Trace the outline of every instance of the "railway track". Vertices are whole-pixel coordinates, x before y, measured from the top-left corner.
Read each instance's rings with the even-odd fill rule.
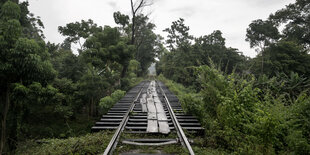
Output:
[[[168,89],[163,83],[157,81],[157,82],[144,81],[133,88],[117,103],[110,109],[106,115],[103,115],[101,119],[92,128],[93,132],[104,130],[115,130],[115,133],[106,149],[104,153],[105,155],[112,154],[119,142],[127,145],[148,146],[157,146],[173,144],[180,144],[188,150],[189,154],[194,154],[189,141],[184,132],[185,131],[199,134],[204,131],[201,125],[195,117],[191,115],[185,114],[181,106],[177,97],[172,93]],[[150,131],[150,112],[146,111],[141,99],[149,93],[151,85],[154,85],[153,91],[156,95],[152,97],[159,99],[162,104],[163,112],[165,115],[164,122],[158,119],[158,123],[166,123],[169,125],[165,129],[164,133],[160,133],[160,128],[155,134],[154,131]],[[163,135],[167,137],[171,134],[177,135],[173,138],[156,138],[150,136],[153,138],[128,138],[120,140],[121,134],[131,134],[135,137],[141,137],[141,135]],[[157,116],[160,117],[157,110]]]

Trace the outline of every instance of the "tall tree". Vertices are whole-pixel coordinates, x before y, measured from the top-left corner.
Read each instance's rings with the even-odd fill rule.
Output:
[[[259,19],[252,22],[247,30],[246,40],[250,42],[250,47],[260,47],[261,56],[257,56],[262,60],[261,63],[262,68],[260,73],[264,73],[264,59],[266,59],[269,66],[274,66],[269,64],[274,64],[283,60],[275,60],[275,58],[281,59],[281,54],[288,56],[286,60],[290,62],[296,62],[296,58],[289,56],[293,53],[298,54],[295,56],[302,55],[307,58],[309,54],[310,40],[310,35],[309,30],[310,24],[310,4],[308,0],[297,0],[296,2],[288,5],[285,8],[281,9],[270,15],[268,19],[264,20]],[[273,52],[269,49],[273,49],[275,53],[270,55],[264,56],[265,51],[269,47],[268,52]],[[304,48],[292,48],[299,46]],[[296,71],[295,69],[291,68],[291,71]],[[299,53],[296,53],[296,50],[299,50]],[[267,73],[271,70],[269,67]],[[271,60],[267,60],[270,58],[272,58]],[[281,47],[282,51],[279,50]]]
[[[309,50],[310,46],[310,2],[307,0],[296,0],[296,2],[288,5],[284,8],[277,11],[269,16],[268,21],[272,21],[277,27],[281,26],[285,28],[282,31],[282,38],[288,40],[297,42],[297,43],[302,45],[306,50]]]
[[[136,32],[136,18],[139,13],[141,13],[141,12],[145,6],[146,7],[152,5],[152,2],[149,0],[138,0],[134,2],[132,1],[134,0],[130,0],[131,4],[131,11],[132,15],[131,22],[132,20],[131,30],[132,28],[131,37],[131,44],[134,45],[135,43],[135,39],[136,35],[135,30]]]
[[[176,21],[172,22],[172,24],[170,28],[167,28],[163,31],[168,33],[168,38],[166,41],[167,44],[171,51],[172,51],[177,48],[184,46],[187,46],[191,44],[191,40],[193,39],[193,36],[189,34],[189,27],[185,25],[184,20],[185,19],[181,18]]]
[[[10,122],[13,125],[10,131],[10,135],[9,144],[14,145],[16,140],[17,132],[16,134],[17,126],[17,116],[18,112],[16,108],[16,103],[11,101],[11,95],[14,88],[14,83],[18,83],[26,86],[36,81],[45,84],[50,80],[54,78],[55,73],[49,60],[49,56],[45,48],[45,44],[42,42],[37,42],[34,40],[30,40],[22,37],[22,27],[19,21],[21,12],[20,7],[15,2],[8,1],[2,5],[0,17],[0,46],[1,50],[0,57],[0,76],[1,80],[0,84],[1,92],[1,133],[0,154],[4,151],[5,144],[7,139],[6,134],[7,136],[7,117],[10,111],[12,114],[12,118]]]
[[[161,53],[163,51],[162,38],[160,35],[156,35],[154,32],[155,26],[156,25],[150,22],[148,17],[141,14],[141,15],[137,16],[136,19],[136,39],[135,43],[136,51],[134,57],[136,60],[140,62],[141,68],[141,72],[137,75],[141,76],[146,74],[151,63],[155,62],[155,57]]]
[[[96,97],[87,95],[87,103],[89,103],[90,111],[90,115],[94,115],[94,111],[92,107],[96,107],[95,103],[98,103],[100,98],[104,96],[104,95],[108,95],[112,92],[114,88],[120,87],[121,81],[122,76],[121,75],[126,67],[129,65],[129,61],[133,58],[134,47],[125,43],[120,33],[117,28],[113,28],[106,25],[103,30],[100,32],[95,33],[91,36],[85,41],[85,51],[81,54],[82,58],[86,64],[88,64],[87,74],[83,76],[82,81],[83,87],[85,87],[87,83],[91,86],[94,86],[94,88],[89,88],[85,89],[85,94],[92,94],[90,95],[98,94]],[[103,91],[96,91],[100,89]]]
[[[81,39],[86,39],[92,34],[96,32],[101,30],[102,28],[101,26],[97,26],[91,19],[87,20],[89,21],[81,20],[81,22],[69,23],[65,25],[67,26],[59,26],[58,29],[60,33],[64,36],[67,36],[66,41],[72,43],[78,43],[80,47],[79,52],[83,51],[83,40]]]
[[[134,59],[140,62],[141,68],[142,69],[139,73],[138,75],[141,76],[146,74],[148,68],[151,64],[151,63],[155,62],[155,57],[161,53],[164,49],[164,47],[162,44],[162,38],[160,35],[156,35],[154,32],[155,26],[156,25],[150,22],[148,17],[142,14],[140,14],[135,17],[135,43],[134,41],[135,48]],[[114,14],[114,18],[115,22],[121,26],[119,29],[124,33],[123,36],[128,37],[132,32],[130,28],[132,27],[133,23],[130,22],[128,16],[120,13],[121,12],[115,12]],[[128,69],[124,67],[125,71]]]
[[[264,51],[265,47],[273,43],[279,39],[280,37],[279,31],[278,30],[276,26],[270,21],[264,21],[260,19],[252,22],[247,30],[246,39],[246,41],[250,42],[250,48],[257,47],[259,48],[255,50],[261,54],[261,72],[263,75],[264,65]]]
[[[118,11],[113,13],[114,20],[116,24],[121,25],[120,32],[121,30],[122,35],[128,37],[126,38],[130,38],[130,30],[129,26],[130,26],[129,16],[121,13],[122,12]]]
[[[46,38],[45,37],[43,33],[44,25],[39,16],[36,16],[28,10],[29,3],[28,1],[24,1],[20,3],[19,4],[21,11],[21,16],[19,22],[20,20],[21,25],[23,28],[22,32],[24,37],[33,39],[38,40],[42,40],[42,38]]]

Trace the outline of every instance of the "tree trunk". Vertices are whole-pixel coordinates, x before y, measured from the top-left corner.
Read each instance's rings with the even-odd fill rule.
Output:
[[[3,153],[6,141],[6,121],[9,109],[10,104],[10,100],[9,95],[10,95],[9,90],[9,88],[7,88],[6,93],[5,101],[5,105],[3,110],[3,114],[1,127],[1,135],[0,150],[0,155]]]
[[[92,97],[91,100],[91,115],[93,118],[94,114],[94,97]]]
[[[135,33],[134,35],[135,31],[135,12],[134,5],[132,0],[130,0],[131,4],[132,18],[132,24],[131,31],[132,29],[131,40],[131,45],[134,45],[135,39]]]
[[[89,120],[90,119],[89,114],[90,116],[89,107],[89,102],[87,106],[86,104],[86,109],[87,119]]]
[[[94,116],[97,116],[96,105],[96,103],[95,102],[93,106],[94,106],[93,108],[93,112]]]
[[[19,125],[17,125],[21,122],[18,122],[18,115],[20,111],[18,110],[15,102],[11,102],[10,104],[11,110],[8,111],[13,115],[10,115],[10,123],[9,121],[10,125],[11,123],[9,132],[8,136],[9,134],[8,143],[7,141],[9,148],[9,150],[15,150],[17,146],[18,138],[18,132],[20,132],[18,128]]]
[[[121,73],[121,78],[124,78],[126,74],[128,67],[128,65],[124,65]]]
[[[261,64],[262,62],[261,67],[261,73],[263,76],[264,72],[263,73],[264,65],[264,57],[263,52],[265,51],[262,51],[262,58],[261,62],[262,60]]]
[[[131,45],[134,45],[135,41],[135,14],[133,14],[132,21],[132,32],[131,41]]]

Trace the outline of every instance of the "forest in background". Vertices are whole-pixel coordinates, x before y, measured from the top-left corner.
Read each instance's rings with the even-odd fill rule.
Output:
[[[31,152],[53,154],[80,153],[101,153],[96,147],[107,144],[91,136],[109,139],[109,133],[89,135],[90,129],[95,120],[123,96],[125,91],[141,81],[147,74],[147,70],[157,56],[156,70],[158,76],[180,99],[186,111],[196,115],[205,129],[203,147],[198,150],[200,154],[220,154],[224,153],[251,154],[310,154],[310,101],[309,92],[310,58],[309,54],[310,40],[310,2],[306,0],[299,0],[272,14],[265,20],[258,19],[249,24],[246,37],[251,47],[257,49],[258,55],[254,58],[245,57],[238,49],[226,46],[221,30],[197,38],[189,34],[189,27],[185,25],[182,18],[172,23],[171,27],[164,30],[168,35],[166,40],[154,33],[155,25],[149,21],[148,17],[140,13],[142,8],[151,5],[148,1],[138,1],[142,5],[133,6],[131,16],[116,12],[112,15],[118,27],[99,26],[90,19],[69,23],[58,28],[60,34],[66,37],[63,43],[57,44],[44,41],[43,26],[41,19],[28,11],[28,2],[0,0],[0,7],[0,96],[1,136],[0,153],[20,153]],[[71,43],[79,44],[78,55],[72,54]],[[84,143],[79,149],[74,148],[77,143]],[[35,149],[31,150],[34,144],[29,145],[29,140],[35,143]],[[51,145],[57,145],[54,149]]]

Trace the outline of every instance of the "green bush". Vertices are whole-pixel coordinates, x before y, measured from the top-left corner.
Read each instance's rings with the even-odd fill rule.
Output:
[[[107,96],[105,97],[100,99],[99,106],[101,110],[101,113],[105,114],[106,113],[107,113],[110,108],[116,103],[124,96],[126,92],[121,90],[117,90],[114,92],[109,96]]]
[[[273,97],[267,93],[262,92],[262,90],[254,86],[256,80],[253,76],[241,77],[233,73],[233,74],[226,76],[214,68],[206,66],[198,67],[199,81],[202,87],[200,94],[202,98],[202,102],[196,102],[201,104],[198,113],[206,112],[203,123],[206,129],[206,134],[209,138],[208,139],[219,146],[223,146],[227,149],[237,153],[253,154],[258,152],[262,154],[272,154],[278,152],[277,148],[286,144],[284,144],[282,132],[285,128],[284,120],[281,116],[285,111],[284,109],[280,114],[272,111],[282,105],[283,100]],[[191,104],[189,101],[184,104]],[[264,93],[264,97],[260,95]]]
[[[123,95],[124,96],[126,92],[121,90],[118,90],[114,91],[111,95],[111,97],[114,103],[115,103],[121,99],[122,97],[123,99]]]

